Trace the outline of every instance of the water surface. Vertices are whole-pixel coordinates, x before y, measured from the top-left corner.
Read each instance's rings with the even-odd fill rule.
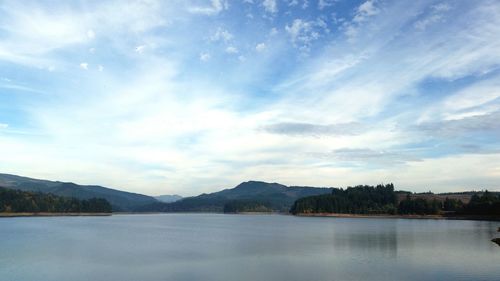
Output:
[[[306,281],[341,280],[500,280],[500,247],[489,240],[500,235],[496,230],[500,222],[358,218],[325,218],[270,215],[172,214],[156,215],[118,215],[107,217],[58,217],[6,218],[0,219],[0,279],[8,281],[47,281],[88,280],[97,281],[216,280],[269,280]]]

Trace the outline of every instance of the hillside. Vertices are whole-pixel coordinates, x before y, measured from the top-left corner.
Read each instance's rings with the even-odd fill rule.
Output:
[[[107,200],[98,198],[93,198],[86,200],[82,200],[37,192],[32,192],[9,189],[0,187],[0,213],[84,213],[111,213],[112,208]]]
[[[221,191],[207,194],[202,194],[198,196],[185,198],[179,201],[167,204],[161,203],[152,204],[146,207],[141,208],[142,211],[185,212],[223,212],[226,205],[229,204],[249,202],[262,205],[264,210],[269,210],[287,212],[295,201],[299,198],[309,196],[324,194],[333,192],[331,188],[323,188],[290,186],[291,187],[276,183],[269,183],[257,181],[250,181],[242,183],[231,189],[225,189]]]
[[[102,198],[107,200],[112,205],[113,211],[132,211],[141,206],[159,202],[152,197],[139,194],[126,192],[100,186],[94,185],[79,185],[74,183],[44,180],[30,178],[7,174],[0,174],[0,186],[7,188],[25,191],[48,193],[60,196],[74,198],[82,200],[94,198]]]
[[[498,219],[500,215],[500,194],[496,192],[481,191],[481,192],[452,193],[438,194],[428,193],[412,194],[411,192],[399,191],[395,191],[393,183],[388,185],[366,186],[361,186],[349,187],[345,189],[334,189],[331,194],[326,194],[301,198],[294,203],[290,211],[293,214],[303,215],[314,214],[358,214],[417,215],[480,216]],[[460,199],[467,199],[463,201]]]

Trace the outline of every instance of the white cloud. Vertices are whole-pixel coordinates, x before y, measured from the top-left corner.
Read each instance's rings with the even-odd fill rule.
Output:
[[[318,8],[321,10],[327,7],[333,6],[337,0],[319,0],[318,3]]]
[[[449,4],[445,3],[441,3],[430,7],[431,12],[427,15],[415,22],[414,25],[415,29],[422,31],[426,29],[427,29],[427,27],[437,23],[445,21],[444,20],[444,16],[447,12],[451,10],[451,6]]]
[[[222,41],[226,43],[232,40],[234,36],[228,31],[219,27],[215,33],[210,37],[210,40],[215,42],[218,41]]]
[[[203,53],[201,53],[199,58],[200,58],[201,61],[206,62],[209,60],[210,60],[211,56],[209,53],[205,52]]]
[[[357,9],[356,13],[353,19],[353,21],[357,22],[361,22],[365,21],[368,17],[373,16],[379,13],[379,9],[375,6],[375,0],[368,0],[360,5]]]
[[[227,0],[211,0],[210,6],[196,6],[190,7],[189,6],[188,11],[195,14],[212,15],[216,15],[225,10],[229,9],[229,5]]]
[[[85,62],[81,62],[83,63],[79,63],[81,64],[79,65],[81,69],[88,70],[88,68],[89,64]]]
[[[140,53],[138,54],[143,54],[144,51],[146,47],[146,45],[140,45],[135,47],[135,52]]]
[[[225,50],[225,52],[230,54],[234,54],[238,53],[238,49],[236,47],[232,46],[228,46]]]
[[[115,38],[121,35],[137,34],[153,27],[164,26],[172,8],[171,6],[162,6],[155,2],[131,2],[117,10],[118,1],[98,2],[91,11],[79,11],[67,3],[51,6],[50,9],[40,2],[21,3],[16,1],[9,1],[0,3],[0,9],[3,13],[2,28],[7,36],[0,38],[0,60],[8,61],[41,69],[63,69],[70,66],[59,57],[53,55],[53,51],[71,47],[80,44],[84,44],[95,37],[95,29],[99,29],[100,34],[108,34],[109,38]]]
[[[435,14],[423,19],[418,21],[414,23],[414,27],[418,30],[425,30],[427,27],[428,26],[438,22],[442,20],[442,15]]]
[[[383,10],[372,0],[355,9],[350,27],[358,37],[356,43],[337,37],[331,42],[325,35],[325,23],[306,16],[288,23],[283,33],[271,38],[276,22],[264,19],[263,33],[257,35],[234,29],[236,37],[224,28],[236,28],[224,23],[224,18],[216,19],[187,14],[185,1],[178,5],[152,1],[131,2],[125,5],[118,1],[100,4],[85,14],[71,8],[59,9],[53,14],[36,2],[4,2],[2,28],[7,36],[0,39],[0,60],[46,70],[56,67],[58,75],[45,74],[49,82],[38,88],[33,85],[0,85],[30,96],[30,103],[21,108],[34,127],[27,138],[4,131],[0,135],[0,170],[25,175],[103,185],[144,193],[161,193],[167,187],[180,193],[192,195],[235,185],[245,179],[258,179],[292,184],[333,185],[338,186],[395,181],[398,185],[416,190],[467,188],[478,182],[491,186],[500,181],[499,154],[439,156],[435,159],[403,147],[423,139],[406,129],[425,111],[429,109],[428,128],[442,123],[450,131],[487,129],[478,125],[487,122],[491,128],[496,128],[499,86],[493,72],[500,63],[498,4],[491,0],[482,8],[476,5],[459,17],[439,21],[422,32],[415,32],[412,25],[433,10],[444,11],[445,7],[431,7],[423,1],[384,3]],[[316,40],[322,44],[313,57],[291,62],[293,71],[275,63],[287,53],[287,38],[298,48],[311,46]],[[419,83],[428,79],[451,83],[462,76],[470,86],[437,95],[421,91]],[[227,9],[226,1],[214,1],[203,10],[190,11],[213,16]],[[210,60],[214,50],[237,54],[238,60],[226,60],[223,65]],[[134,51],[138,42],[148,42],[140,61]],[[80,51],[77,57],[83,69],[97,70],[82,73],[75,67],[79,62],[65,56]],[[100,40],[89,41],[88,30],[98,31],[98,38],[107,38],[104,46]],[[372,170],[361,167],[379,159],[380,166]],[[351,125],[365,122],[372,127],[367,131]],[[35,90],[49,97],[31,99]],[[86,52],[91,46],[100,51],[93,56]],[[266,48],[265,57],[252,51]],[[425,102],[434,99],[431,103],[440,107],[431,109]],[[200,68],[196,59],[210,62]],[[253,100],[257,84],[260,98]],[[437,171],[439,175],[430,180],[428,175]],[[162,28],[171,22],[174,28]],[[298,5],[306,2],[287,1]],[[159,52],[146,52],[153,47]]]
[[[433,6],[432,7],[433,10],[437,12],[445,12],[451,10],[451,6],[447,3],[441,3],[437,4]]]
[[[307,0],[303,0],[303,3],[301,7],[303,8],[301,9],[307,9],[309,5],[309,1]]]
[[[266,12],[272,13],[273,14],[278,12],[278,9],[276,0],[263,0],[262,4]]]
[[[310,21],[305,21],[301,19],[295,19],[291,25],[286,25],[285,30],[290,37],[290,39],[294,46],[307,50],[313,41],[319,39],[321,35],[320,36],[319,30],[316,29],[318,22]]]
[[[87,31],[87,37],[92,40],[93,39],[95,38],[95,32],[91,29]]]
[[[255,51],[261,52],[265,50],[266,48],[266,44],[264,43],[261,43],[257,44],[255,48],[257,50]]]
[[[2,123],[0,123],[0,129],[4,129],[8,128],[8,124]]]

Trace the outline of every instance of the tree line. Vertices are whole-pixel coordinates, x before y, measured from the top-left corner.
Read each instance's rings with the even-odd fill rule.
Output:
[[[397,199],[393,184],[369,186],[367,185],[352,187],[345,189],[334,189],[331,194],[312,196],[299,199],[294,203],[291,209],[291,213],[295,214],[300,213],[338,213],[361,214],[396,214],[396,209],[395,207]]]
[[[93,198],[85,200],[80,200],[73,198],[58,196],[51,194],[35,192],[31,192],[9,189],[0,187],[0,212],[9,212],[16,213],[20,212],[35,213],[41,212],[56,213],[109,213],[113,210],[110,204],[106,199],[98,198]]]
[[[273,212],[273,210],[269,203],[252,200],[232,200],[234,201],[230,201],[225,204],[223,209],[224,213],[232,213],[253,212]]]
[[[290,211],[293,214],[322,213],[370,214],[381,214],[426,215],[445,214],[468,215],[495,216],[500,216],[500,196],[487,191],[481,194],[474,194],[471,198],[470,202],[466,204],[459,200],[447,198],[443,201],[434,199],[414,198],[408,193],[405,199],[397,203],[397,194],[392,183],[387,185],[367,186],[360,186],[350,187],[346,189],[334,189],[331,194],[320,195],[301,198],[295,201]]]

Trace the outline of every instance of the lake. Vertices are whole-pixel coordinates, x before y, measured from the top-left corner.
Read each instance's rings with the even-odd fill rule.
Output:
[[[0,219],[0,281],[71,281],[88,280],[94,281],[219,280],[258,281],[275,280],[300,281],[347,280],[500,280],[500,247],[489,240],[500,235],[496,231],[500,222],[402,219],[298,217],[281,215],[166,214],[153,215],[116,215],[108,217],[33,217]]]

